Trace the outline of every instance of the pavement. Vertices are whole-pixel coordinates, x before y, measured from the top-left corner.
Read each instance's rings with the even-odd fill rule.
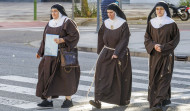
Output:
[[[4,2],[0,2],[0,30],[5,29],[13,29],[32,28],[40,28],[43,30],[49,19],[50,8],[54,3],[55,2],[43,3],[39,2],[37,5],[37,10],[38,14],[37,17],[38,21],[33,21],[33,3],[26,3]],[[145,57],[149,57],[148,56],[144,47],[144,38],[145,28],[136,28],[133,26],[138,25],[145,25],[147,16],[151,10],[153,8],[154,4],[124,4],[123,3],[122,8],[126,15],[128,20],[129,27],[130,27],[131,35],[129,43],[129,48],[131,52],[131,56]],[[76,23],[79,27],[80,35],[80,39],[78,45],[79,50],[81,51],[96,52],[97,42],[96,21],[97,23],[96,18],[75,18]],[[178,46],[175,50],[175,54],[176,56],[183,55],[188,57],[187,61],[190,61],[190,49],[187,47],[190,47],[190,37],[186,36],[190,33],[190,29],[186,30],[181,29],[180,32],[182,32],[181,38],[180,42]],[[62,3],[64,7],[65,7],[66,11],[71,18],[71,7],[72,7],[71,3],[63,2]],[[190,24],[190,20],[186,21],[182,21],[178,19],[175,19],[176,23],[182,27],[186,25]],[[41,39],[39,36],[39,40],[30,42],[29,44],[35,47],[39,47]],[[4,6],[8,6],[9,7],[4,7]]]

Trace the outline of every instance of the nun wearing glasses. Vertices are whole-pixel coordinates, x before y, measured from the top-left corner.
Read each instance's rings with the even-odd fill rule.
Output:
[[[148,20],[147,27],[145,35],[145,39],[144,43],[148,54],[150,55],[149,60],[149,79],[148,96],[148,100],[152,111],[162,111],[162,108],[167,105],[171,103],[171,82],[174,64],[174,50],[178,44],[180,40],[180,35],[178,27],[174,20],[171,17],[167,3],[161,1],[157,3],[149,15]],[[152,19],[152,15],[156,12],[156,17]]]
[[[128,45],[130,34],[129,28],[126,19],[126,17],[120,8],[114,3],[111,4],[107,6],[107,13],[109,18],[104,21],[98,33],[98,45],[97,52],[99,55],[99,57],[97,61],[95,75],[95,98],[94,100],[90,100],[89,103],[93,106],[97,108],[101,108],[101,101],[104,102],[112,104],[121,105],[128,105],[130,102],[131,93],[132,77],[131,63],[130,54],[128,47]]]
[[[67,69],[62,66],[61,65],[60,54],[60,50],[58,50],[58,52],[57,56],[51,56],[45,55],[45,47],[47,36],[47,34],[59,36],[52,41],[58,44],[58,49],[63,48],[67,50],[67,49],[71,49],[72,50],[77,44],[79,40],[79,33],[76,24],[69,18],[68,18],[63,6],[59,4],[56,4],[51,7],[51,19],[46,26],[44,30],[43,39],[41,43],[41,45],[36,55],[36,59],[42,57],[38,69],[38,81],[36,89],[36,96],[41,98],[42,102],[37,105],[41,108],[53,108],[53,103],[52,99],[54,98],[58,98],[60,96],[65,96],[65,99],[61,107],[62,108],[69,108],[73,106],[72,99],[71,101],[71,96],[76,93],[78,86],[80,74],[80,66]]]

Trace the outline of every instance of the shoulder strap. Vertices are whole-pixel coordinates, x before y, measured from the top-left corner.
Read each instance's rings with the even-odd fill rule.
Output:
[[[65,24],[67,18],[65,18],[60,30],[60,34]]]

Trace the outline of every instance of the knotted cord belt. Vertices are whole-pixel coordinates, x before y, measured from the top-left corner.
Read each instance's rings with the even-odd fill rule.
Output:
[[[96,59],[96,61],[90,72],[88,73],[91,74],[93,70],[93,68],[96,71],[95,65],[96,66],[97,62],[101,54],[105,48],[110,50],[116,50],[114,48],[111,48],[104,45],[104,47],[102,48],[101,52],[99,53],[98,58]],[[93,85],[95,80],[95,74],[96,74],[96,72],[94,74],[93,80],[89,89],[88,89],[88,92],[87,92],[87,99],[90,91],[90,92],[91,88]],[[94,68],[95,68],[95,69]]]

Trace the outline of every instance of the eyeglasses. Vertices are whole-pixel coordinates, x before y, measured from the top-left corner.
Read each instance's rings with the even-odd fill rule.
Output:
[[[49,11],[52,13],[58,13],[58,11]]]
[[[166,9],[162,8],[156,8],[156,10],[161,10],[162,11]]]

